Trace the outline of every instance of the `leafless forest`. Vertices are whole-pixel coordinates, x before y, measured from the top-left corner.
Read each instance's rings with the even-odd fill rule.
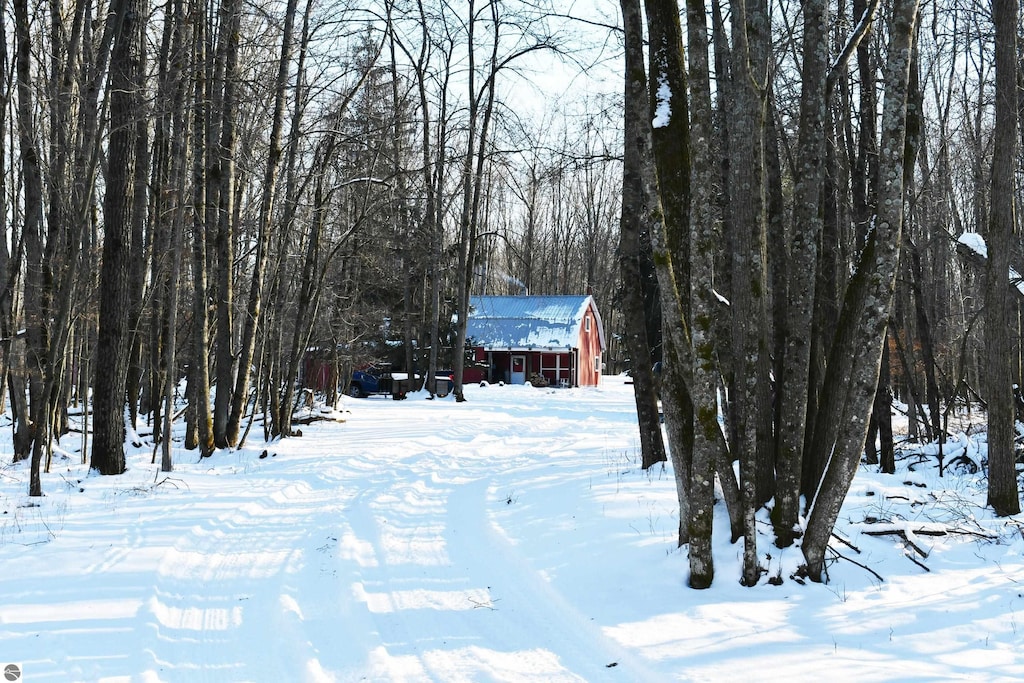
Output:
[[[1020,275],[1024,266],[1016,208],[1021,160],[1020,11],[1016,1],[822,0],[622,0],[621,6],[508,1],[338,3],[219,0],[13,1],[0,16],[0,197],[6,240],[0,240],[0,373],[17,461],[30,458],[35,496],[55,443],[69,436],[70,415],[84,415],[83,456],[102,475],[123,472],[127,424],[150,424],[164,470],[172,469],[171,424],[188,424],[185,446],[201,456],[238,445],[255,429],[263,439],[292,436],[293,407],[305,399],[310,366],[335,368],[322,390],[330,403],[352,367],[377,358],[423,374],[453,370],[460,402],[468,296],[478,293],[594,293],[608,333],[607,372],[633,372],[645,467],[672,458],[680,501],[679,543],[690,543],[691,586],[711,583],[710,518],[716,477],[728,502],[734,537],[745,542],[744,581],[757,583],[754,511],[769,500],[779,547],[800,541],[810,577],[817,580],[836,515],[862,457],[890,470],[899,438],[944,442],[951,416],[970,409],[989,415],[989,502],[1000,515],[1020,512],[1015,430],[1022,380]],[[892,435],[892,411],[908,413],[910,433]]]

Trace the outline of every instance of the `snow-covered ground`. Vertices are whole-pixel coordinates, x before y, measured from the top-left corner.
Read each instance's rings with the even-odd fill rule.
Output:
[[[994,519],[984,508],[984,481],[977,475],[937,476],[933,459],[903,459],[897,476],[882,476],[862,467],[840,519],[835,549],[844,556],[829,567],[830,584],[803,584],[790,577],[800,560],[798,549],[759,548],[768,573],[754,589],[738,585],[740,545],[729,545],[721,509],[714,587],[700,592],[686,588],[687,556],[675,547],[676,505],[671,471],[641,472],[631,387],[609,376],[599,389],[541,389],[505,386],[467,387],[467,401],[375,398],[347,401],[346,421],[302,425],[305,436],[216,455],[197,464],[193,454],[179,450],[174,473],[159,473],[148,446],[131,455],[128,474],[105,478],[88,474],[72,438],[44,480],[45,498],[27,498],[27,464],[11,465],[7,446],[0,469],[0,664],[18,663],[27,681],[600,681],[1023,680],[1024,672],[1024,520]],[[958,448],[975,459],[984,451],[976,436],[962,436]]]

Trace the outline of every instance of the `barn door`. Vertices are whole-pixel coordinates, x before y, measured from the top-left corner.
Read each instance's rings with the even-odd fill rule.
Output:
[[[511,358],[510,381],[511,384],[525,384],[526,380],[526,356],[522,355],[513,355]]]

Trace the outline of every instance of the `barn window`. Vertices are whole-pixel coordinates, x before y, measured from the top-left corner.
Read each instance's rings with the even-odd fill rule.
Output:
[[[601,371],[601,359],[600,355],[594,355],[594,371],[600,373]]]
[[[591,330],[591,319],[589,315],[588,314],[585,318],[585,328],[586,332],[590,332]]]
[[[541,354],[541,373],[553,383],[559,383],[570,378],[570,357],[568,353],[562,354]]]

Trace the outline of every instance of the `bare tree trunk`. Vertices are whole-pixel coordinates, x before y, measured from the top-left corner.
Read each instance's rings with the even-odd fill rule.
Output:
[[[417,371],[414,336],[418,326],[413,322],[421,310],[414,292],[418,278],[419,260],[419,246],[421,242],[413,232],[411,214],[413,210],[408,200],[409,190],[409,176],[404,167],[408,157],[406,127],[406,104],[399,90],[400,79],[397,42],[394,30],[388,30],[388,36],[392,107],[393,111],[391,125],[394,137],[391,172],[394,178],[396,191],[393,200],[398,215],[394,222],[397,232],[398,253],[401,260],[402,324],[404,355],[403,365],[407,375],[406,391],[417,391],[416,376]],[[393,25],[392,6],[388,2],[387,11],[389,29]]]
[[[622,5],[627,49],[625,141],[623,223],[632,215],[637,219],[637,229],[650,235],[653,262],[659,286],[663,328],[670,361],[676,365],[687,395],[696,361],[685,313],[689,298],[684,302],[676,276],[687,269],[674,268],[675,253],[669,248],[670,240],[662,214],[659,177],[653,158],[652,116],[642,103],[647,99],[647,81],[643,66],[641,21],[638,3],[623,0]],[[735,534],[738,528],[738,491],[721,429],[702,434],[713,443],[700,455],[712,458],[722,477],[722,485]],[[698,548],[698,571],[692,580],[695,587],[710,583],[714,567],[705,562],[710,556],[701,556]],[[695,470],[682,458],[675,465],[680,471],[676,477],[699,477],[701,470]],[[677,481],[677,493],[682,502],[684,494],[690,511],[695,510],[689,500],[690,481]],[[652,82],[662,82],[664,63],[656,60],[652,63]],[[658,122],[686,114],[685,107],[663,110]],[[701,487],[713,486],[713,475],[698,482]],[[711,507],[700,508],[700,515],[711,515]],[[710,411],[717,421],[717,405]],[[680,189],[677,184],[668,191],[677,193]],[[690,516],[682,521],[690,529]],[[626,327],[632,334],[639,325]],[[708,536],[697,543],[710,543]],[[625,255],[625,249],[620,248],[620,259]],[[680,219],[684,224],[690,220],[688,216]],[[712,186],[706,185],[702,189],[708,192]],[[703,463],[705,474],[708,463]]]
[[[114,9],[118,28],[114,42],[110,80],[110,137],[107,155],[108,164],[105,178],[103,259],[101,271],[98,352],[107,361],[97,368],[94,387],[94,433],[92,446],[91,467],[102,474],[121,474],[125,469],[125,384],[131,344],[130,327],[130,297],[132,250],[132,210],[135,191],[136,130],[133,124],[140,105],[143,72],[141,67],[142,41],[139,0],[119,0]]]
[[[832,174],[826,173],[822,207],[824,212],[816,278],[810,357],[806,429],[804,436],[801,491],[808,501],[813,496],[829,455],[808,448],[817,418],[818,406],[822,399],[823,385],[830,345],[837,325],[839,300],[846,285],[846,276],[850,238],[838,223],[834,207]],[[876,73],[873,57],[875,50],[863,38],[873,28],[878,0],[854,0],[852,7],[857,28],[848,40],[847,47],[852,47],[857,58],[860,84],[857,142],[850,177],[856,250],[863,249],[863,238],[873,216],[877,182],[878,154],[875,141],[877,136]],[[845,62],[833,64],[826,85],[826,96],[830,93],[835,81],[845,68]],[[826,139],[834,135],[835,124],[827,120]],[[830,159],[833,146],[826,147],[826,160]]]
[[[630,364],[640,429],[642,465],[644,469],[667,460],[663,441],[650,353],[650,342],[645,321],[640,268],[642,231],[653,231],[649,214],[660,214],[660,206],[651,205],[658,199],[656,188],[645,187],[644,173],[653,174],[642,166],[653,164],[653,160],[645,157],[652,151],[647,82],[643,58],[640,7],[639,0],[621,0],[626,40],[625,98],[626,106],[623,173],[623,194],[620,227],[619,259],[623,292],[623,310],[625,318],[625,345],[630,356]],[[683,324],[682,320],[666,314],[666,324]]]
[[[429,244],[429,253],[427,269],[429,281],[428,309],[426,326],[428,330],[429,352],[426,376],[426,384],[429,397],[433,398],[435,391],[435,377],[438,370],[439,352],[438,354],[441,298],[443,234],[441,186],[446,160],[447,80],[450,70],[450,50],[443,51],[446,62],[441,88],[441,99],[438,116],[438,138],[436,144],[431,143],[432,136],[430,107],[427,95],[427,63],[430,52],[430,40],[423,0],[418,0],[417,7],[422,32],[420,53],[415,60],[416,85],[419,97],[422,122],[421,143],[423,184],[425,189],[423,231]]]
[[[176,135],[169,140],[170,173],[169,178],[169,189],[174,201],[168,208],[171,212],[171,233],[169,237],[170,257],[165,278],[166,311],[163,317],[160,372],[163,382],[159,394],[154,395],[154,405],[159,405],[161,393],[163,400],[163,420],[153,420],[155,435],[162,423],[161,448],[161,471],[168,472],[173,470],[172,431],[174,415],[174,400],[178,377],[177,368],[177,323],[181,268],[184,246],[184,234],[187,210],[186,194],[188,169],[187,164],[190,136]],[[187,105],[190,84],[187,68],[191,37],[184,15],[184,0],[174,0],[172,18],[174,23],[167,76],[167,85],[170,102],[174,103],[170,118],[173,131],[189,131],[191,119]]]
[[[308,345],[312,327],[313,315],[319,306],[321,288],[317,286],[318,272],[321,266],[321,235],[325,226],[329,191],[325,186],[324,174],[320,172],[317,176],[314,189],[313,212],[299,287],[296,316],[291,339],[291,356],[286,367],[279,408],[279,435],[288,436],[292,434],[292,407],[298,370],[304,350]],[[334,153],[334,137],[331,133],[324,146],[320,167],[325,167]]]
[[[34,115],[34,101],[32,83],[31,36],[29,26],[28,4],[23,0],[15,0],[14,5],[16,44],[15,50],[18,98],[17,125],[23,180],[24,204],[24,219],[21,236],[23,242],[25,270],[24,281],[24,302],[26,354],[29,391],[29,403],[24,412],[18,415],[14,444],[16,461],[28,457],[42,416],[37,407],[45,401],[43,393],[44,381],[42,361],[47,355],[47,317],[45,312],[44,273],[42,229],[43,217],[42,180]],[[33,462],[29,495],[42,496],[37,462]]]
[[[216,193],[207,197],[211,207],[217,206],[217,216],[215,228],[216,296],[216,387],[213,411],[214,444],[218,448],[226,448],[233,445],[229,433],[229,419],[235,386],[236,370],[241,374],[234,347],[234,249],[236,164],[235,160],[237,143],[236,127],[238,112],[236,93],[240,79],[238,71],[238,57],[242,8],[239,0],[222,0],[220,7],[217,63],[214,83],[214,97],[219,97],[219,108],[212,109],[219,122],[219,143],[215,148],[215,176],[206,178],[210,189]]]
[[[164,381],[162,390],[164,404],[161,440],[161,471],[168,472],[173,471],[172,442],[172,431],[174,415],[174,400],[177,375],[175,366],[177,347],[177,317],[184,223],[184,206],[179,204],[175,212],[171,242],[171,259],[170,263],[168,308],[165,340],[163,346],[162,366]],[[184,172],[183,159],[175,163],[181,165],[176,169],[175,178],[183,189]],[[161,426],[160,422],[154,421],[154,435]]]
[[[140,400],[139,411],[150,414],[155,444],[160,442],[160,426],[163,420],[161,396],[165,386],[164,349],[167,339],[170,257],[175,208],[184,204],[181,193],[184,189],[184,180],[172,180],[172,165],[177,161],[183,164],[185,160],[172,160],[171,143],[181,143],[186,136],[171,131],[191,131],[187,121],[182,121],[180,108],[185,104],[182,79],[184,73],[181,30],[184,25],[183,0],[172,0],[168,5],[168,18],[164,24],[157,63],[157,84],[151,174],[151,187],[155,189],[150,218],[151,241],[150,270],[150,289],[152,293],[148,310],[148,341],[145,346],[148,357],[149,375]]]
[[[457,402],[465,402],[462,377],[466,358],[466,335],[469,313],[469,302],[472,291],[480,202],[491,118],[493,113],[498,62],[499,31],[500,25],[497,19],[497,6],[492,3],[493,41],[489,64],[490,73],[480,93],[476,90],[475,31],[477,25],[475,0],[470,0],[468,13],[470,17],[468,24],[469,66],[468,71],[469,125],[462,181],[462,209],[460,217],[460,232],[457,283],[456,281],[457,313],[456,337],[453,352],[454,395]]]
[[[475,51],[478,47],[475,35],[479,20],[475,0],[470,0],[468,10],[469,19],[466,23],[468,54],[467,94],[469,102],[467,141],[461,181],[462,207],[459,220],[458,269],[456,287],[456,335],[453,352],[454,395],[457,402],[465,401],[462,379],[466,358],[466,328],[468,321],[470,295],[474,288],[474,274],[479,226],[486,213],[481,207],[490,163],[491,127],[497,104],[497,80],[501,72],[523,55],[549,47],[543,36],[530,33],[527,41],[508,54],[500,54],[499,47],[503,37],[502,29],[514,24],[511,17],[502,16],[500,3],[489,3],[484,8],[489,12],[490,40],[491,49],[486,66],[486,77],[478,90],[477,81]]]
[[[129,423],[134,429],[138,419],[141,384],[144,373],[142,358],[144,335],[143,328],[145,300],[147,296],[146,285],[146,275],[151,266],[152,245],[147,244],[150,232],[146,230],[150,200],[149,183],[151,167],[151,153],[149,131],[151,107],[147,99],[139,97],[136,106],[134,125],[135,163],[133,183],[135,188],[131,210],[131,237],[134,255],[129,266],[129,332],[130,338],[129,359],[126,377],[126,394],[129,413]],[[147,58],[145,49],[139,47],[139,69],[144,79],[147,69]],[[146,0],[141,0],[139,8],[140,16],[148,15]]]
[[[649,38],[649,68],[652,84],[650,116],[655,123],[652,132],[652,144],[665,223],[665,244],[674,257],[672,263],[682,314],[689,320],[690,292],[690,238],[689,221],[691,169],[687,82],[679,4],[676,0],[645,0]],[[689,497],[690,476],[694,439],[693,407],[687,383],[691,368],[682,368],[682,357],[676,350],[673,334],[662,332],[662,368],[660,384],[668,447],[675,473],[680,523],[679,545],[688,543]],[[662,315],[662,326],[676,324]]]
[[[12,410],[12,417],[17,427],[23,419],[18,415],[27,415],[24,379],[21,373],[16,372],[13,354],[13,336],[15,327],[14,312],[14,291],[19,269],[20,253],[12,260],[7,239],[0,239],[0,341],[0,383],[8,387]],[[8,110],[12,94],[12,83],[8,77],[10,65],[7,51],[8,41],[6,14],[1,14],[0,19],[0,95],[0,129],[8,130]],[[12,235],[12,243],[17,246],[21,241],[16,230],[8,224],[7,146],[9,139],[5,136],[0,142],[0,227],[5,235],[10,231]],[[16,447],[14,454],[15,462],[20,458]]]
[[[1015,166],[1017,162],[1017,25],[1019,21],[1017,0],[992,0],[993,18],[996,31],[996,120],[993,149],[991,203],[988,227],[988,265],[986,276],[985,355],[985,389],[988,406],[988,452],[989,470],[988,503],[1000,517],[1021,512],[1015,464],[1014,433],[1015,418],[1012,367],[1009,361],[1012,345],[1009,313],[1010,307],[1006,281],[1009,271],[1010,252],[1015,226]]]
[[[307,255],[303,264],[302,277],[292,333],[290,357],[284,359],[280,348],[283,332],[278,324],[267,318],[268,331],[263,340],[264,358],[278,358],[267,363],[269,371],[273,371],[286,361],[283,384],[271,382],[267,388],[274,391],[281,387],[283,410],[273,414],[273,424],[277,426],[276,433],[285,436],[292,435],[292,405],[301,365],[305,356],[320,301],[320,289],[317,285],[317,276],[321,266],[321,235],[325,221],[324,214],[330,195],[324,188],[324,178],[334,153],[336,135],[332,132],[328,133],[320,159],[314,168],[314,180],[315,184],[313,212],[307,244]],[[314,4],[307,1],[303,17],[298,60],[292,123],[288,137],[287,183],[285,216],[280,231],[279,245],[286,245],[288,233],[293,232],[299,195],[296,167],[302,128],[302,114],[307,100],[302,78],[310,36],[310,15]],[[281,296],[287,252],[286,247],[280,246],[279,265],[270,291],[277,290],[278,297],[270,296],[271,308],[278,320],[283,316],[284,304]],[[254,401],[253,412],[258,407]]]
[[[884,143],[881,151],[877,219],[848,288],[828,363],[822,400],[814,427],[813,448],[829,455],[822,481],[812,502],[802,547],[809,577],[816,581],[822,580],[825,552],[841,506],[854,476],[864,446],[871,406],[877,384],[883,343],[891,309],[902,233],[904,197],[904,166],[907,94],[915,24],[917,17],[917,0],[897,0],[893,10],[885,80],[886,90],[881,132]]]
[[[687,17],[690,77],[691,201],[690,207],[691,275],[690,309],[693,322],[692,329],[693,366],[690,390],[693,402],[695,425],[691,476],[689,486],[690,517],[687,521],[689,530],[689,585],[694,588],[710,587],[714,576],[712,541],[716,452],[724,438],[718,418],[718,391],[721,384],[715,336],[715,311],[718,304],[714,289],[714,258],[721,231],[720,218],[716,215],[714,193],[716,172],[711,146],[713,131],[706,12],[704,0],[687,0]]]
[[[927,305],[922,290],[923,272],[920,252],[916,244],[909,240],[905,244],[910,257],[911,285],[914,296],[917,330],[920,339],[922,359],[924,366],[926,395],[929,411],[930,437],[940,442],[940,446],[944,443],[945,437],[941,423],[941,412],[932,327],[927,311]]]
[[[623,175],[623,200],[620,227],[619,257],[622,285],[622,303],[625,329],[623,342],[630,359],[630,369],[638,415],[642,465],[644,469],[667,460],[661,428],[657,394],[650,353],[650,344],[643,314],[644,306],[642,294],[639,288],[640,270],[639,218],[641,214],[642,202],[637,169],[633,168],[635,153],[629,153],[628,145]]]
[[[881,472],[891,474],[895,473],[895,460],[892,425],[892,401],[889,338],[887,333],[883,341],[879,380],[873,409],[874,421],[877,425],[879,445],[879,463]]]
[[[214,448],[213,427],[210,400],[207,242],[208,218],[212,215],[208,205],[210,185],[206,170],[211,132],[208,123],[210,117],[209,86],[207,78],[207,30],[205,4],[202,0],[192,0],[189,13],[193,32],[193,53],[192,62],[194,70],[193,135],[195,146],[193,157],[192,271],[193,289],[193,319],[192,358],[188,379],[189,422],[195,424],[194,437],[202,458],[210,455]],[[191,428],[185,446],[192,447]]]
[[[770,404],[762,400],[768,378],[768,335],[763,323],[767,321],[766,232],[764,193],[764,95],[768,74],[764,43],[767,39],[767,13],[758,0],[733,0],[731,4],[734,41],[732,59],[733,74],[730,116],[730,199],[732,211],[732,321],[734,394],[730,408],[731,427],[735,436],[732,455],[739,458],[744,528],[743,585],[754,586],[762,573],[757,558],[755,520],[761,411],[770,410]]]
[[[829,20],[828,3],[824,0],[803,0],[803,31],[799,138],[796,158],[798,163],[789,254],[787,292],[775,292],[775,296],[788,296],[784,369],[778,399],[781,405],[776,500],[772,515],[777,547],[789,547],[799,535],[800,496],[803,452],[810,386],[810,357],[816,278],[818,267],[818,247],[822,230],[821,205],[825,174],[825,122],[827,114],[826,81],[829,57],[829,37],[826,30]]]
[[[281,141],[285,109],[285,98],[291,61],[295,16],[297,12],[297,0],[288,0],[285,15],[275,88],[275,95],[269,151],[264,175],[255,260],[241,342],[237,374],[225,435],[225,445],[234,446],[238,440],[242,413],[248,399],[251,368],[255,350],[257,329],[260,322],[267,246],[273,219],[275,190],[282,151]]]

